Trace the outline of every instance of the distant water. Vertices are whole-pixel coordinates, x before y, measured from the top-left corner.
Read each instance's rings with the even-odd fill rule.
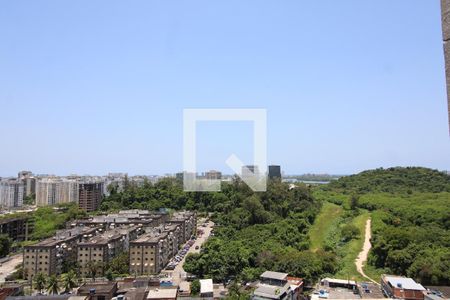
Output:
[[[283,179],[283,183],[284,182],[294,183],[299,182],[307,184],[327,184],[331,181],[321,181],[305,180],[299,180],[294,178],[292,179]]]

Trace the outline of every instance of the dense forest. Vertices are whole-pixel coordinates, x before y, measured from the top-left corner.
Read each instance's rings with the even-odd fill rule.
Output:
[[[357,199],[355,204],[360,209],[369,212],[372,219],[372,241],[373,247],[369,255],[369,265],[380,273],[389,273],[409,276],[425,284],[450,284],[450,175],[438,171],[422,168],[398,168],[380,169],[363,172],[359,174],[341,178],[324,188],[328,193],[328,200],[335,203],[350,206],[350,199]]]
[[[342,177],[325,186],[310,187],[300,184],[293,188],[279,181],[270,181],[266,193],[254,193],[238,179],[223,184],[221,193],[183,192],[181,182],[167,177],[155,184],[147,182],[140,188],[127,181],[123,192],[118,192],[116,187],[111,186],[111,195],[102,202],[101,210],[108,211],[129,208],[157,209],[163,207],[174,209],[186,209],[213,213],[213,219],[216,224],[215,234],[204,246],[200,254],[188,256],[184,269],[200,277],[212,277],[216,282],[235,278],[245,282],[253,279],[266,269],[287,272],[294,276],[300,276],[311,282],[324,275],[349,276],[356,273],[353,262],[361,249],[365,219],[372,218],[372,240],[373,248],[369,255],[369,266],[365,269],[375,277],[382,273],[387,273],[410,276],[425,284],[450,284],[450,175],[438,171],[415,167],[397,168],[369,170],[355,175]],[[331,214],[322,216],[329,229],[324,230],[316,221],[316,217],[328,209]]]
[[[380,192],[385,193],[402,193],[423,192],[430,192],[434,193],[443,192],[450,192],[450,175],[439,171],[420,167],[395,167],[386,169],[381,168],[362,172],[358,174],[339,178],[339,180],[333,181],[327,187],[332,190],[338,190],[344,193],[356,193],[360,194]]]

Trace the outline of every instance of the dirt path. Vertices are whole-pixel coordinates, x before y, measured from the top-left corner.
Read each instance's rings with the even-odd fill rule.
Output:
[[[371,248],[371,242],[370,244],[371,235],[371,218],[368,218],[366,222],[365,231],[364,237],[365,235],[365,237],[362,251],[359,254],[355,261],[355,263],[358,273],[372,282],[378,284],[378,282],[367,276],[364,272],[363,267],[365,263],[367,260],[368,254]]]

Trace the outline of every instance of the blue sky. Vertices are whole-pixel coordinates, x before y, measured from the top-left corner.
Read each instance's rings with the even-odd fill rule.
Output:
[[[184,108],[266,108],[268,116],[268,162],[281,165],[284,173],[297,174],[310,172],[346,174],[377,167],[417,165],[450,170],[450,140],[448,134],[444,65],[441,36],[439,1],[410,0],[276,1],[111,1],[14,1],[0,2],[0,124],[2,130],[0,146],[0,176],[13,175],[23,168],[39,173],[70,174],[100,174],[123,171],[133,174],[161,174],[175,172],[182,168],[182,114]],[[219,169],[230,173],[224,162],[232,150],[247,160],[251,160],[251,126],[245,122],[233,124],[219,122],[199,125],[198,144],[198,170]]]

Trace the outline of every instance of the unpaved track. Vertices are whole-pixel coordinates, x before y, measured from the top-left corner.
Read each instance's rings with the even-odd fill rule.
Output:
[[[368,254],[371,248],[371,242],[370,244],[371,234],[371,218],[368,218],[366,222],[365,229],[365,237],[362,251],[359,254],[355,261],[356,267],[358,272],[364,277],[376,284],[378,284],[378,282],[367,276],[364,272],[363,267],[365,263],[367,260]]]

